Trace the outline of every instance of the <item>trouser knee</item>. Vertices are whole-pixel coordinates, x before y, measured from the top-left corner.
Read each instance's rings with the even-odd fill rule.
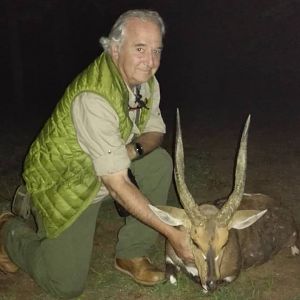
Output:
[[[84,281],[80,282],[71,280],[68,278],[64,279],[66,280],[62,280],[59,282],[55,281],[57,280],[52,280],[51,283],[46,291],[47,292],[56,297],[63,299],[72,299],[80,296],[83,292],[85,287],[85,283]]]
[[[162,176],[167,176],[168,178],[172,176],[173,166],[173,161],[170,155],[165,149],[161,148],[157,148],[143,159],[147,160],[146,164],[149,169],[153,171],[154,174],[158,174]]]
[[[167,201],[168,194],[172,177],[173,166],[172,159],[168,152],[162,148],[158,148],[144,157],[139,161],[137,161],[134,170],[138,184],[140,188],[143,193],[150,201],[154,205],[165,205]]]
[[[173,168],[173,162],[172,158],[168,152],[164,149],[160,148],[160,150],[161,150],[159,154],[161,158],[159,161],[159,168],[164,172],[170,176],[172,176]]]

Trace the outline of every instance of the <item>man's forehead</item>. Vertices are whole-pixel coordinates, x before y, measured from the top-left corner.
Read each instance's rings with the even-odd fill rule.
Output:
[[[131,18],[126,24],[124,32],[124,36],[127,41],[136,46],[145,46],[149,44],[149,43],[154,44],[155,44],[155,47],[162,47],[162,36],[160,30],[160,29],[157,24],[151,21],[145,20],[141,20],[137,18]]]

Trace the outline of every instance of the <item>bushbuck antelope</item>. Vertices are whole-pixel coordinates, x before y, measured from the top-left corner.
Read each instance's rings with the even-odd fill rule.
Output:
[[[216,201],[214,205],[210,204],[197,204],[188,189],[184,177],[184,155],[180,122],[179,111],[177,111],[177,125],[175,155],[175,180],[179,196],[184,209],[167,206],[157,207],[150,206],[154,212],[161,220],[173,226],[178,226],[180,230],[187,230],[190,235],[190,244],[194,257],[194,263],[186,264],[178,257],[170,244],[166,242],[166,275],[172,284],[177,284],[176,272],[182,270],[189,274],[193,279],[201,284],[204,292],[214,291],[220,283],[233,281],[239,274],[241,269],[264,263],[282,248],[290,247],[293,255],[299,254],[299,249],[296,245],[298,235],[295,222],[288,210],[284,208],[276,201],[267,195],[259,194],[248,194],[244,193],[246,173],[247,145],[248,131],[250,120],[250,115],[245,124],[236,161],[234,187],[228,199]]]

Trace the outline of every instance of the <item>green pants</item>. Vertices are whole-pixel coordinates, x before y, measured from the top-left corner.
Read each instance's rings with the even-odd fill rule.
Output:
[[[100,203],[96,203],[89,206],[74,223],[55,239],[47,239],[40,218],[36,215],[38,230],[34,231],[19,218],[15,218],[6,223],[4,227],[4,242],[6,250],[12,261],[31,276],[41,288],[55,297],[70,298],[77,297],[83,292],[89,268],[93,244],[95,229]],[[133,162],[131,168],[141,191],[154,205],[161,205],[166,204],[172,175],[172,161],[169,155],[165,150],[158,148],[141,159]],[[148,255],[150,248],[156,240],[158,233],[130,216],[126,220],[118,235],[118,241],[116,249],[116,257],[129,258]]]

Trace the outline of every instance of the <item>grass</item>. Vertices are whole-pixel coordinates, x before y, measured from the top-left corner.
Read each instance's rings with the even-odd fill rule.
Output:
[[[187,299],[192,300],[196,299],[215,300],[256,300],[261,299],[262,294],[272,289],[272,279],[268,277],[253,281],[246,273],[242,273],[238,280],[227,286],[224,286],[219,290],[212,294],[204,294],[200,286],[191,281],[183,274],[179,274],[178,279],[178,285],[174,286],[168,282],[163,284],[152,287],[146,287],[139,285],[134,282],[127,276],[115,270],[113,266],[114,253],[114,246],[116,242],[116,235],[118,228],[122,225],[122,221],[115,212],[113,204],[108,202],[103,204],[99,214],[98,223],[92,261],[85,291],[77,300],[117,300],[121,299],[160,300],[179,300]],[[163,250],[164,244],[163,239],[159,239],[157,244],[153,249],[153,255],[152,260],[159,265],[163,265]],[[29,298],[23,297],[21,299],[40,300],[53,300],[56,299],[46,294],[37,287],[33,291]],[[0,296],[0,300],[18,300],[21,292],[19,285],[16,289],[12,288],[8,293]],[[21,283],[26,286],[26,280]]]
[[[116,271],[113,267],[113,250],[116,239],[116,235],[103,236],[107,228],[114,232],[122,223],[116,214],[111,203],[105,203],[102,207],[99,217],[98,231],[97,234],[100,241],[108,246],[102,246],[98,249],[97,244],[95,250],[86,289],[84,293],[78,300],[84,300],[109,299],[113,300],[122,299],[132,299],[153,300],[168,299],[177,300],[181,299],[234,300],[256,300],[261,299],[261,295],[265,292],[272,289],[272,279],[267,277],[256,281],[251,280],[245,273],[240,276],[238,280],[229,285],[223,287],[213,294],[205,295],[199,285],[192,282],[183,274],[179,274],[178,281],[178,285],[174,286],[168,282],[163,284],[152,287],[144,287],[133,282],[128,276]],[[155,263],[163,265],[163,241],[161,238],[153,249],[153,255],[152,259]],[[115,224],[112,229],[111,223]]]
[[[180,274],[178,278],[178,285],[174,286],[167,282],[167,283],[152,287],[146,287],[136,284],[127,276],[115,270],[113,266],[115,244],[117,232],[123,222],[117,215],[112,203],[104,203],[100,211],[91,266],[84,293],[75,300],[129,300],[133,299],[146,300],[192,300],[196,299],[213,300],[265,300],[272,299],[271,295],[276,286],[271,272],[255,276],[247,271],[242,272],[238,279],[230,285],[224,286],[212,294],[204,294],[200,286],[192,282],[185,275]],[[211,154],[207,152],[200,152],[188,147],[185,155],[189,158],[186,162],[186,171],[187,181],[192,193],[205,195],[207,190],[223,188],[228,179],[217,176],[207,161],[211,160]],[[11,141],[10,146],[15,145],[13,150],[1,149],[0,154],[0,201],[8,200],[12,198],[15,190],[21,180],[21,172],[22,160],[29,142],[29,138],[20,139],[17,137]],[[55,300],[55,298],[45,294],[40,288],[35,285],[27,275],[22,273],[10,278],[0,277],[0,300]],[[154,248],[152,260],[163,267],[164,243],[161,238]],[[283,297],[282,300],[300,300],[300,295],[288,299]]]
[[[153,287],[143,287],[134,283],[127,277],[114,271],[109,271],[104,274],[100,273],[93,275],[93,286],[88,287],[87,291],[79,299],[113,299],[142,299],[147,300],[168,299],[172,300],[187,299],[191,300],[195,299],[220,300],[238,300],[242,299],[247,300],[256,300],[261,299],[262,294],[272,288],[272,280],[267,278],[261,281],[253,281],[243,275],[237,282],[223,288],[211,295],[205,295],[199,286],[193,283],[184,275],[180,274],[178,282],[178,286],[174,286],[169,283],[167,283]]]

